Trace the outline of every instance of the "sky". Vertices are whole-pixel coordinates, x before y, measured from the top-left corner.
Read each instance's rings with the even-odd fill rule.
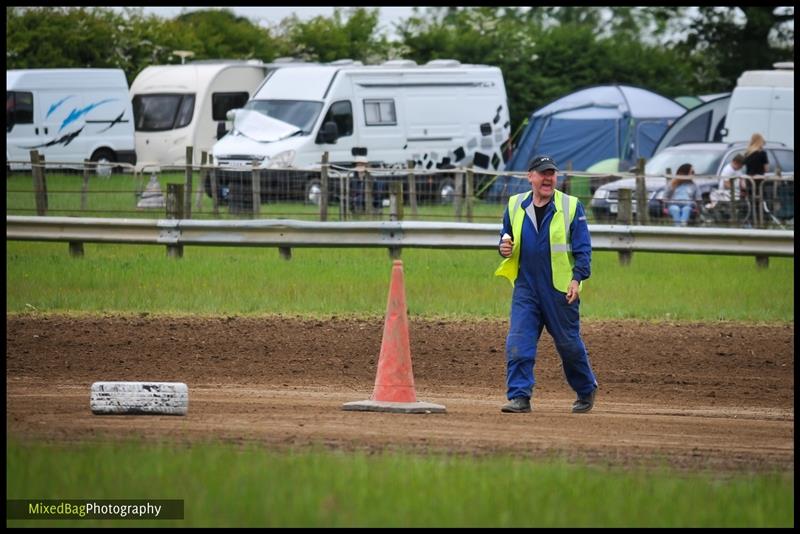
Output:
[[[293,14],[297,15],[300,20],[308,20],[317,16],[331,17],[334,12],[334,7],[315,6],[311,7],[252,7],[220,6],[219,9],[231,9],[236,15],[246,17],[264,26],[272,25]],[[394,23],[399,22],[413,15],[413,7],[399,7],[379,6],[372,7],[360,6],[380,10],[379,31],[385,31],[389,38],[397,37],[394,31]],[[153,14],[167,18],[175,17],[185,11],[214,9],[216,6],[181,7],[162,6],[158,7],[142,7],[145,15]],[[348,6],[335,6],[343,10]]]

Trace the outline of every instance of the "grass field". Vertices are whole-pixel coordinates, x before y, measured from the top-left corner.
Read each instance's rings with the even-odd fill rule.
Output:
[[[793,523],[793,476],[774,474],[722,477],[704,473],[676,475],[666,472],[630,470],[625,471],[567,463],[556,458],[546,464],[508,456],[482,458],[394,453],[375,454],[316,451],[275,452],[256,446],[204,443],[187,446],[163,444],[26,444],[11,442],[7,450],[7,498],[60,499],[184,499],[185,520],[157,521],[124,520],[7,521],[7,526],[136,526],[389,527],[523,527],[791,527]]]
[[[7,242],[7,312],[167,313],[172,314],[337,314],[380,315],[384,313],[392,263],[386,249],[294,249],[291,261],[283,260],[275,248],[187,247],[181,260],[167,259],[164,246],[85,245],[85,258],[70,258],[66,244]],[[583,318],[637,318],[646,320],[792,322],[794,318],[794,258],[770,258],[769,269],[758,269],[753,257],[635,253],[630,266],[620,266],[615,252],[593,253],[592,277],[585,282],[582,296]],[[507,317],[510,299],[510,284],[492,275],[501,257],[492,251],[473,251],[408,249],[402,252],[409,314],[436,317]]]

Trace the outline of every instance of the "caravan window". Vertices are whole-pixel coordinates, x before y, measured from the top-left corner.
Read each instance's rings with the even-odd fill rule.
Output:
[[[378,125],[397,125],[395,107],[394,99],[376,100],[366,100],[365,98],[364,103],[365,121],[367,126]]]
[[[136,131],[164,131],[187,126],[192,121],[195,98],[194,94],[148,94],[144,95],[135,95],[132,100],[135,126]]]
[[[322,108],[322,102],[306,101],[282,100],[251,100],[245,105],[244,109],[257,111],[269,117],[277,119],[302,129],[305,134],[309,134]]]
[[[212,119],[215,121],[227,121],[227,112],[232,109],[238,109],[244,107],[249,97],[247,92],[233,92],[229,93],[214,93],[212,96]]]
[[[332,104],[322,123],[323,125],[327,122],[332,121],[337,124],[339,137],[342,137],[352,135],[353,131],[353,122],[352,107],[350,101],[340,101]]]
[[[33,124],[33,100],[32,93],[26,92],[11,91],[7,93],[7,131],[15,124]]]

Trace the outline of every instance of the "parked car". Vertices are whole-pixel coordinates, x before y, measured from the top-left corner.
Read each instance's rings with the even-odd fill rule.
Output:
[[[717,188],[719,181],[718,175],[737,153],[743,153],[747,145],[746,141],[734,143],[689,143],[668,147],[657,154],[645,165],[645,179],[648,202],[648,213],[651,218],[664,218],[663,205],[663,196],[669,181],[665,176],[668,170],[673,173],[684,163],[691,163],[695,171],[694,181],[700,190],[703,205],[708,202],[711,191]],[[615,220],[618,212],[618,202],[619,190],[625,188],[633,190],[632,212],[636,214],[636,178],[624,178],[600,186],[594,193],[590,207],[596,221],[609,222]],[[779,164],[783,173],[794,173],[794,150],[781,143],[767,143],[765,147],[768,154],[770,173],[774,173],[776,163]],[[700,213],[700,206],[696,207],[691,220],[696,220]]]

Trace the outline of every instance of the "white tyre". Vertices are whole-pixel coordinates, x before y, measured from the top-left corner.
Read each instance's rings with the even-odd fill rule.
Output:
[[[173,382],[94,382],[91,387],[90,406],[92,413],[97,415],[112,414],[182,415],[186,415],[188,407],[188,388],[185,383]]]

